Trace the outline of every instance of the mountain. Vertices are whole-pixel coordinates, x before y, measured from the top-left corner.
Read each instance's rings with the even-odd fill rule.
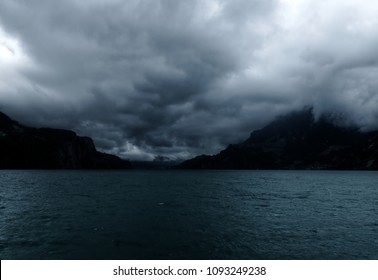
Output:
[[[203,155],[186,161],[177,166],[177,168],[188,169],[304,169],[359,170],[378,170],[378,131],[364,133],[355,128],[347,128],[336,125],[330,120],[325,117],[315,120],[311,109],[307,109],[280,117],[267,126],[251,133],[250,137],[242,143],[229,146],[218,154],[213,156]]]
[[[127,169],[132,167],[129,161],[123,160],[116,156],[103,153],[97,151],[91,138],[77,136],[75,132],[67,130],[46,128],[33,128],[27,127],[13,120],[6,115],[0,112],[0,169]]]

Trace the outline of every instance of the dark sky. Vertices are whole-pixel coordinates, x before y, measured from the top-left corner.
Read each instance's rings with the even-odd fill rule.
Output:
[[[362,129],[378,128],[378,6],[377,1],[343,0],[322,1],[314,0],[195,0],[189,1],[167,0],[90,0],[86,1],[16,0],[0,0],[0,110],[23,123],[35,126],[46,126],[70,129],[93,138],[99,149],[132,159],[152,159],[158,155],[175,158],[185,158],[204,153],[215,153],[230,143],[236,143],[247,138],[250,132],[266,124],[278,115],[306,106],[313,106],[316,114],[332,112],[348,123],[358,124]]]

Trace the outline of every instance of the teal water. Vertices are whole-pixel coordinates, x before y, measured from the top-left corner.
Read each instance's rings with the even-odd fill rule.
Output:
[[[0,171],[0,259],[378,259],[378,172],[293,171]]]

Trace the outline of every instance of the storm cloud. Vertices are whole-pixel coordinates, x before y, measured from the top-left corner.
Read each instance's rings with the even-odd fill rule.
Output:
[[[29,125],[67,128],[92,137],[99,149],[133,159],[152,159],[157,156],[166,156],[172,159],[181,159],[204,153],[215,153],[229,144],[243,140],[254,130],[266,124],[278,115],[312,105],[316,114],[331,113],[349,124],[358,125],[362,130],[378,129],[378,5],[376,1],[338,0],[327,1],[299,0],[197,0],[192,1],[158,0],[154,1],[130,0],[51,1],[47,0],[1,0],[0,5],[0,110]]]

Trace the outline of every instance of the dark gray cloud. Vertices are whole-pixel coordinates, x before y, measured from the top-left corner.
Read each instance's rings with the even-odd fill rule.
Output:
[[[0,109],[30,125],[68,128],[92,137],[100,149],[126,157],[153,159],[157,154],[174,158],[184,158],[203,153],[214,153],[226,145],[244,139],[251,131],[264,125],[278,115],[308,105],[313,106],[317,114],[332,112],[343,117],[345,122],[357,124],[365,130],[377,128],[378,110],[378,80],[377,21],[378,4],[370,3],[362,5],[356,0],[339,1],[269,0],[207,0],[187,1],[165,0],[149,1],[93,0],[89,1],[1,0],[0,8]]]

